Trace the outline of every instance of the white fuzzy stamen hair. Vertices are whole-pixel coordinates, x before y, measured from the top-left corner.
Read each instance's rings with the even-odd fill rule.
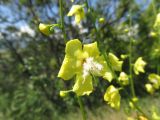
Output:
[[[90,74],[94,74],[92,75],[96,74],[96,75],[100,73],[100,72],[103,68],[103,66],[99,63],[93,60],[95,59],[92,57],[88,57],[90,58],[87,58],[83,65],[83,76],[85,81],[86,76]]]

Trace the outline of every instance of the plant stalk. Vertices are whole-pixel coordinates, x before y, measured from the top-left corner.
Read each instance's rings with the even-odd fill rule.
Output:
[[[130,36],[129,43],[129,66],[130,80],[130,86],[132,97],[133,97],[137,96],[135,94],[134,84],[133,77],[133,73],[132,68],[133,70],[132,63],[132,37],[133,36]],[[131,28],[132,24],[131,11],[130,12],[129,21],[129,25],[130,29],[129,30],[130,34],[131,35],[131,31],[132,33]]]
[[[63,1],[61,0],[59,0],[60,12],[60,16],[61,28],[63,35],[65,44],[67,41],[66,32],[65,31],[64,20],[63,7]]]
[[[83,120],[86,120],[86,116],[83,104],[82,103],[81,97],[79,96],[77,96],[79,105],[80,107],[81,112]]]

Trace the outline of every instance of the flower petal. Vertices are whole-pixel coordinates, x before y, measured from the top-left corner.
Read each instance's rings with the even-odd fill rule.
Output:
[[[143,57],[139,57],[136,61],[134,65],[134,68],[133,68],[136,75],[139,75],[139,71],[140,72],[144,73],[145,72],[144,67],[145,67],[147,63],[141,58]]]
[[[66,44],[66,50],[65,48],[66,55],[67,55],[74,58],[75,57],[79,56],[82,52],[82,46],[81,42],[77,39],[75,39],[68,41]]]
[[[154,73],[150,74],[149,74],[148,78],[151,83],[152,83],[154,88],[157,89],[159,89],[160,85],[160,76]]]
[[[110,53],[109,53],[108,57],[113,69],[116,71],[121,71],[122,69],[122,67],[123,61],[119,61],[119,60],[114,54]]]
[[[76,70],[76,59],[72,58],[71,57],[66,55],[63,61],[62,65],[58,74],[58,77],[60,77],[64,79],[64,80],[68,80],[72,78],[75,74]]]
[[[76,15],[75,13],[75,21],[78,25],[82,19],[84,19],[85,16],[84,11],[83,9],[82,11],[77,13]]]
[[[85,44],[83,47],[83,51],[88,53],[90,57],[94,57],[99,56],[100,53],[97,45],[97,42],[96,42],[89,44]]]
[[[102,77],[110,82],[113,80],[114,76],[112,72],[104,58],[104,56],[100,56],[96,58],[98,59],[97,60],[103,67],[103,68],[101,72],[101,76],[104,76]]]
[[[73,90],[78,96],[89,95],[93,90],[92,77],[90,75],[86,76],[85,80],[83,76],[81,75],[83,74],[77,74],[76,78],[76,82],[74,86],[73,85]]]
[[[79,12],[82,8],[82,6],[80,5],[73,5],[70,10],[68,14],[66,15],[69,16],[74,16],[72,15],[77,14],[77,12]]]
[[[107,104],[111,104],[109,105],[114,108],[119,109],[120,105],[120,101],[121,97],[117,88],[116,88],[112,85],[110,85],[107,89],[105,95],[104,96],[104,100],[109,103]]]

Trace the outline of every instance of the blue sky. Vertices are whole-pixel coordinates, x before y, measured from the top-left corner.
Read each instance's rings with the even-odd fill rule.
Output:
[[[0,15],[6,18],[7,18],[8,21],[12,21],[16,16],[16,10],[15,6],[11,5],[0,5]],[[135,0],[137,4],[141,6],[142,11],[146,9],[149,4],[150,4],[151,0]],[[18,21],[18,22],[13,24],[17,27],[21,27],[23,25],[27,25],[27,24],[26,22],[22,20],[23,21]],[[91,6],[95,6],[100,0],[89,0],[89,2]],[[6,23],[0,22],[0,29],[2,29],[9,25],[9,23]],[[58,7],[57,9],[56,5],[53,5],[51,9],[57,13],[58,11]],[[52,15],[49,11],[48,14],[49,16],[53,16]],[[112,11],[111,9],[110,11]],[[43,17],[42,15],[41,17]]]

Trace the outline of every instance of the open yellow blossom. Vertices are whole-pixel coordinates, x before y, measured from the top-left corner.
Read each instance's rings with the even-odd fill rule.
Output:
[[[110,85],[107,89],[105,95],[104,96],[104,100],[107,101],[110,106],[114,108],[119,109],[120,105],[120,101],[121,97],[119,93],[119,90],[112,85]]]
[[[97,42],[96,42],[89,44],[82,45],[82,44],[78,39],[74,39],[67,42],[65,52],[66,54],[58,75],[58,77],[65,79],[63,80],[68,80],[74,77],[75,75],[75,83],[72,90],[74,92],[79,96],[86,95],[88,95],[93,91],[92,76],[101,76],[105,79],[109,80],[109,81],[113,79],[113,77],[112,73],[107,64],[104,58],[104,56],[100,55],[100,54],[99,50],[97,46]],[[119,69],[121,69],[120,67]]]
[[[145,71],[144,72],[144,67],[145,67],[147,63],[141,58],[143,57],[139,57],[136,61],[134,65],[134,70],[135,74],[139,75],[139,71],[140,72],[144,73]]]
[[[84,20],[85,15],[83,6],[81,5],[73,5],[70,10],[68,14],[66,15],[69,16],[75,16],[75,21],[78,25],[83,18]]]

